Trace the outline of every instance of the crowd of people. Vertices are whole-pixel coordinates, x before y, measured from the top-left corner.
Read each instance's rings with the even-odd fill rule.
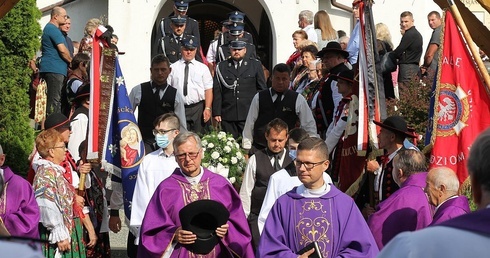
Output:
[[[358,110],[357,81],[353,68],[357,63],[359,48],[359,1],[353,1],[354,28],[349,38],[344,31],[336,31],[326,11],[301,11],[298,16],[298,29],[291,33],[295,50],[287,60],[274,66],[270,73],[258,58],[252,35],[244,30],[245,13],[232,11],[204,56],[198,22],[187,15],[190,0],[175,0],[173,13],[158,23],[152,55],[149,80],[133,87],[129,94],[129,100],[138,117],[138,128],[130,128],[122,140],[129,145],[139,134],[144,143],[146,155],[139,166],[128,225],[127,257],[302,257],[374,257],[423,256],[431,242],[445,253],[444,257],[479,256],[488,252],[488,204],[489,132],[483,133],[472,148],[468,163],[475,201],[482,211],[471,214],[467,198],[458,194],[459,182],[455,172],[445,166],[428,171],[426,158],[412,142],[416,135],[402,116],[391,116],[375,123],[379,128],[378,141],[382,156],[360,160],[365,172],[358,176],[342,167],[348,149],[343,144],[348,136],[354,134]],[[118,40],[112,29],[97,19],[90,19],[85,26],[85,36],[79,43],[69,39],[70,21],[64,8],[54,7],[42,36],[42,58],[37,67],[31,66],[47,84],[46,118],[36,139],[27,180],[18,176],[4,163],[9,150],[0,150],[0,233],[43,240],[42,251],[46,257],[110,257],[109,230],[118,233],[122,227],[119,212],[123,205],[120,178],[109,176],[100,166],[86,162],[86,137],[89,120],[90,94],[89,71],[94,35],[98,27],[111,32],[106,47],[114,47]],[[412,80],[433,75],[437,68],[441,28],[441,15],[434,11],[427,15],[429,25],[434,31],[422,61],[422,37],[415,27],[412,13],[405,11],[400,16],[401,43],[395,48],[386,24],[376,24],[377,47],[380,57],[391,54],[398,66],[397,72],[380,70],[386,99],[396,99],[396,84],[403,90]],[[200,165],[206,147],[199,136],[217,126],[242,142],[242,148],[248,158],[241,185],[233,185],[223,177]],[[456,234],[463,234],[480,246],[471,245],[445,246]],[[106,188],[106,181],[113,181],[111,191]],[[121,148],[125,160],[132,156]]]

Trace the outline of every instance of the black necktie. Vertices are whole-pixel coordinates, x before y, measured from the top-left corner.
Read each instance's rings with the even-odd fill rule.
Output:
[[[281,154],[282,153],[277,153],[279,154],[274,154],[274,170],[277,171],[281,170],[281,166],[279,162],[279,161]]]
[[[186,96],[187,96],[188,92],[188,84],[189,68],[189,63],[190,63],[189,61],[185,61],[184,79],[183,90],[183,95]]]
[[[277,96],[274,102],[273,103],[276,108],[280,103],[281,103],[282,99],[281,100],[283,93],[284,92],[277,92],[275,93]]]
[[[160,99],[160,91],[165,89],[165,86],[167,85],[159,85],[155,84],[153,85],[155,90],[154,95],[159,101]]]

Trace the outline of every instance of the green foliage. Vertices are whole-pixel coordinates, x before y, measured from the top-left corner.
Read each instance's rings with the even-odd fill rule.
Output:
[[[28,67],[28,61],[34,57],[36,52],[40,46],[39,38],[42,32],[38,21],[41,16],[41,12],[37,9],[35,0],[22,0],[17,3],[13,9],[0,20],[0,132],[0,142],[7,156],[6,161],[6,165],[10,166],[16,173],[22,174],[26,174],[28,169],[28,156],[32,150],[34,139],[34,134],[33,130],[29,125],[29,97],[27,93],[29,87],[31,71]]]
[[[241,180],[246,164],[244,156],[240,148],[240,146],[233,137],[232,135],[221,131],[220,132],[212,131],[202,137],[202,144],[204,152],[204,157],[202,160],[202,165],[209,168],[210,170],[225,176],[229,179],[231,183],[236,183],[237,185],[241,185]],[[223,169],[223,167],[229,170],[227,176]]]
[[[388,116],[397,115],[402,116],[406,119],[407,123],[410,127],[413,127],[418,134],[424,136],[428,125],[428,114],[430,101],[431,87],[431,83],[428,81],[419,81],[414,80],[409,82],[407,86],[399,87],[399,100],[387,101],[387,110]],[[418,142],[418,147],[422,150],[424,146],[424,139]]]

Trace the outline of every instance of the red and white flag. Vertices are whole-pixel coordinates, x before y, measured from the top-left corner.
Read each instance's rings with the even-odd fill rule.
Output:
[[[470,147],[477,136],[484,130],[490,126],[490,99],[475,63],[450,11],[446,11],[445,18],[445,26],[443,30],[443,41],[439,63],[439,72],[436,84],[432,134],[431,142],[433,146],[430,159],[430,168],[443,166],[451,168],[456,172],[461,184],[468,176],[466,165]]]

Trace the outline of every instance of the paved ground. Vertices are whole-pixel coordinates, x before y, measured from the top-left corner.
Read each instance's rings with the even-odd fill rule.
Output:
[[[122,225],[122,227],[121,231],[116,234],[116,233],[111,232],[110,234],[111,256],[111,257],[116,258],[125,258],[127,257],[126,252],[126,244],[128,233],[128,229],[126,225],[123,220]],[[124,217],[124,212],[120,209],[120,217],[122,221]]]

